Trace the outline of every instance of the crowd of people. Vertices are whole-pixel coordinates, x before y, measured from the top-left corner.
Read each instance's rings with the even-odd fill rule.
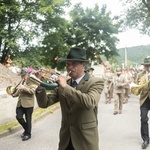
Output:
[[[123,104],[127,104],[129,100],[131,92],[136,95],[139,95],[140,111],[141,129],[140,127],[141,138],[143,139],[142,148],[142,149],[146,149],[148,147],[149,143],[149,134],[148,113],[150,109],[150,56],[147,56],[141,64],[143,67],[138,70],[128,69],[126,68],[122,69],[119,67],[117,67],[114,73],[112,71],[109,65],[105,68],[105,72],[103,77],[105,81],[104,82],[104,86],[105,100],[106,104],[111,103],[113,97],[114,101],[114,110],[113,115],[122,114],[123,110]],[[134,87],[133,84],[130,83],[134,83]]]
[[[123,104],[129,103],[128,102],[131,92],[130,89],[130,84],[135,81],[136,75],[139,73],[134,71],[136,70],[130,69],[126,69],[128,68],[121,69],[120,67],[116,67],[115,72],[112,71],[110,66],[106,66],[103,78],[104,78],[105,82],[104,83],[105,103],[107,104],[112,102],[112,98],[114,98],[114,115],[121,114],[122,114]],[[137,71],[141,71],[143,70],[139,70]]]
[[[149,142],[148,119],[147,115],[150,108],[150,85],[149,81],[150,73],[150,57],[146,57],[143,64],[144,68],[135,72],[135,70],[131,69],[116,67],[115,71],[113,72],[110,65],[105,67],[105,71],[103,77],[97,77],[93,75],[94,69],[93,67],[88,65],[88,61],[86,57],[86,53],[84,49],[76,47],[72,47],[66,57],[67,58],[60,58],[60,61],[66,61],[66,67],[67,77],[54,71],[58,75],[54,78],[58,85],[54,90],[47,94],[45,86],[38,85],[33,82],[29,79],[29,74],[34,74],[38,79],[42,81],[46,80],[47,76],[43,76],[43,80],[40,72],[44,71],[42,69],[37,72],[33,70],[29,69],[25,71],[23,69],[20,73],[22,80],[19,84],[15,93],[12,93],[13,98],[18,96],[18,103],[16,109],[16,118],[24,130],[23,134],[21,136],[23,142],[31,138],[32,116],[34,105],[34,94],[38,103],[40,108],[46,108],[60,101],[61,110],[62,114],[61,126],[60,131],[59,150],[84,150],[82,149],[91,150],[99,150],[98,123],[97,113],[98,105],[103,90],[105,94],[105,103],[108,104],[112,103],[112,98],[114,105],[114,110],[113,114],[115,115],[123,113],[123,105],[128,103],[131,93],[130,86],[133,81],[138,85],[141,84],[140,81],[141,77],[145,76],[147,83],[145,87],[140,91],[140,95],[141,113],[141,136],[143,140],[142,148],[145,149],[148,147]],[[50,74],[48,71],[48,75]]]

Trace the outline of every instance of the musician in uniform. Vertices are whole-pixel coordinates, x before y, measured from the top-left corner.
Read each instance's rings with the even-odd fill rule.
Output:
[[[148,113],[150,109],[150,56],[149,56],[144,59],[144,63],[141,64],[144,66],[144,70],[138,74],[136,80],[135,78],[135,83],[139,85],[143,85],[143,87],[141,89],[139,101],[140,101],[140,109],[141,125],[141,136],[143,140],[142,147],[142,149],[146,149],[148,147],[149,141],[149,127],[148,122],[149,118],[148,117]]]
[[[104,83],[103,79],[96,77],[91,77],[85,70],[85,66],[88,61],[86,58],[86,50],[76,47],[70,48],[70,50],[66,58],[60,58],[61,61],[66,61],[66,69],[69,74],[71,78],[67,80],[65,76],[58,76],[57,81],[59,85],[56,89],[49,94],[46,94],[46,91],[44,87],[40,86],[37,88],[36,93],[37,100],[40,107],[45,108],[58,102],[60,102],[61,110],[62,114],[60,134],[60,138],[58,150],[99,150],[98,123],[97,113],[97,109],[101,94],[103,89]]]
[[[114,88],[113,92],[114,90],[114,113],[112,114],[116,115],[119,114],[117,113],[122,114],[123,105],[124,95],[124,91],[125,93],[124,88],[124,87],[126,84],[125,76],[122,74],[122,69],[119,67],[116,68],[116,73],[113,78]]]
[[[91,67],[92,66],[88,64],[87,66],[86,64],[86,69],[85,70],[91,77],[94,76],[93,73],[94,69],[95,68]]]
[[[127,84],[123,87],[125,88],[124,99],[123,103],[125,104],[128,103],[128,100],[130,96],[130,84],[132,81],[132,77],[130,73],[129,73],[127,68],[125,68],[123,73],[125,77],[126,82]]]
[[[30,139],[31,137],[32,119],[32,115],[34,106],[35,92],[37,85],[33,84],[29,79],[28,77],[28,73],[24,70],[23,71],[22,69],[20,74],[22,79],[20,83],[16,88],[17,89],[15,93],[12,93],[13,98],[14,97],[18,97],[18,101],[16,109],[16,118],[17,120],[23,128],[24,130],[23,134],[21,135],[22,141],[25,141]],[[25,118],[24,116],[25,114]]]
[[[105,100],[106,105],[107,103],[111,103],[111,100],[113,96],[113,74],[110,67],[108,66],[107,66],[103,77],[105,81],[104,82],[104,86]]]

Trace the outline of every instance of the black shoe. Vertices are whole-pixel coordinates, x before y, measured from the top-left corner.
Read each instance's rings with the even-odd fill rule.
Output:
[[[23,132],[21,136],[22,139],[25,135],[25,132]]]
[[[116,115],[119,113],[117,112],[112,113],[115,115]]]
[[[30,139],[31,137],[31,135],[25,135],[22,137],[22,141],[25,141]]]
[[[142,145],[142,149],[146,149],[148,146],[149,142],[148,141],[144,141]]]

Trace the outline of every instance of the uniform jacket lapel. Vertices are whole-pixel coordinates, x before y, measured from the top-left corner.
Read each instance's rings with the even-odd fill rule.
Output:
[[[76,88],[76,90],[80,90],[84,87],[83,86],[86,82],[87,81],[88,81],[90,77],[89,74],[86,73],[79,83]],[[69,106],[72,106],[74,103],[71,99],[69,102]],[[67,84],[71,85],[71,80],[70,78],[67,82]]]

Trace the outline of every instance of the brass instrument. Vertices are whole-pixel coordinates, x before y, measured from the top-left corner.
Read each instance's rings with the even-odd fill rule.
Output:
[[[139,85],[136,84],[132,82],[130,85],[130,89],[133,94],[137,96],[140,94],[143,88],[144,87],[148,86],[149,81],[147,81],[145,76],[142,76],[139,80]]]
[[[57,75],[62,75],[54,70],[50,69],[41,69],[41,70],[35,73],[36,78],[37,77],[40,76],[41,80],[46,82],[49,83],[54,83],[56,78],[59,76]]]
[[[55,82],[48,83],[46,82],[41,81],[40,79],[35,76],[36,75],[31,74],[29,77],[29,80],[38,86],[40,86],[44,87],[48,90],[54,90],[57,86],[58,88],[58,84]]]
[[[20,84],[21,84],[22,80],[14,87],[15,86],[8,86],[6,89],[7,94],[11,95],[17,92],[17,89]]]
[[[44,75],[44,81],[42,81],[43,74],[42,73],[39,77],[42,79],[39,79],[37,74],[33,75],[35,74],[31,74],[29,77],[30,81],[31,81],[38,86],[40,86],[44,87],[48,90],[54,90],[57,86],[58,88],[58,83],[56,82],[56,78],[60,75],[61,75],[60,73],[56,72],[54,72],[50,74],[50,72],[45,72]],[[66,78],[67,80],[69,76],[71,72],[71,71],[69,71],[66,76]]]

